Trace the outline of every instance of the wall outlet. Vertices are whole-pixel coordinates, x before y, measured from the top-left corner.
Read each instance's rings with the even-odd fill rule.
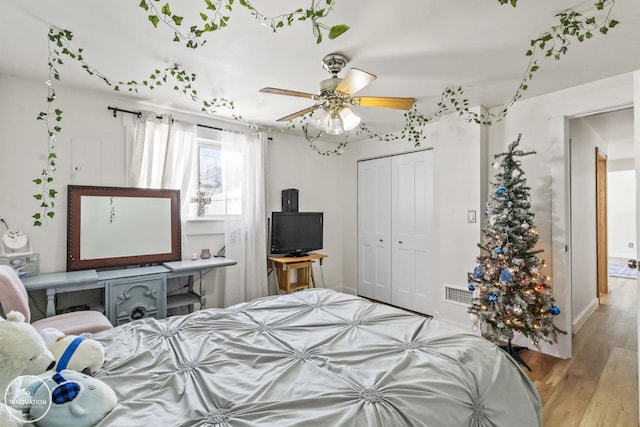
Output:
[[[633,248],[634,247],[634,243],[630,242],[628,245],[629,248]]]

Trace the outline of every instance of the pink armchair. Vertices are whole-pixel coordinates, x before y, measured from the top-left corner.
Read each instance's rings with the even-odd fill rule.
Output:
[[[33,322],[32,326],[39,331],[46,328],[54,328],[59,330],[68,335],[76,335],[87,332],[93,333],[112,328],[113,326],[103,314],[97,311],[77,311],[44,318]],[[26,288],[14,270],[10,266],[0,265],[0,305],[5,314],[13,310],[20,312],[24,315],[27,322],[30,322],[31,316]]]

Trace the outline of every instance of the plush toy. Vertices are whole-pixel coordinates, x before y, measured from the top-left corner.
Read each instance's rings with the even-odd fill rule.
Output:
[[[97,341],[73,335],[64,335],[61,331],[51,328],[41,330],[40,332],[48,348],[55,358],[56,362],[55,371],[66,369],[78,371],[90,375],[99,370],[103,365],[105,356],[104,347]]]
[[[31,419],[36,421],[37,427],[89,427],[95,425],[115,407],[117,400],[115,393],[108,385],[96,378],[88,376],[74,370],[63,370],[26,387],[34,402],[46,402],[46,404],[37,404],[32,406],[29,412]]]
[[[55,362],[52,353],[48,351],[42,338],[33,326],[25,322],[25,316],[17,311],[12,311],[7,314],[6,320],[0,320],[0,427],[15,426],[23,426],[18,420],[22,418],[22,413],[5,405],[5,402],[11,402],[16,396],[21,386],[16,380],[23,376],[41,374],[53,367]]]

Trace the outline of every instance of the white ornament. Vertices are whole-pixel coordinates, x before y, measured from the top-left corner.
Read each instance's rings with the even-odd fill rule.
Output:
[[[492,165],[494,169],[498,170],[498,168],[499,170],[501,166],[499,162],[494,162]]]
[[[520,226],[525,230],[527,230],[529,228],[529,224],[528,223],[524,223]]]

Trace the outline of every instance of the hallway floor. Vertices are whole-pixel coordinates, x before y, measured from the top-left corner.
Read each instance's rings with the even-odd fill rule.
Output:
[[[637,323],[637,282],[633,280],[609,277],[609,293],[601,298],[601,304],[573,338],[573,358],[567,361],[529,350],[520,354],[533,370],[528,374],[537,387],[543,402],[544,427],[596,426],[607,427],[638,427],[638,368]]]

